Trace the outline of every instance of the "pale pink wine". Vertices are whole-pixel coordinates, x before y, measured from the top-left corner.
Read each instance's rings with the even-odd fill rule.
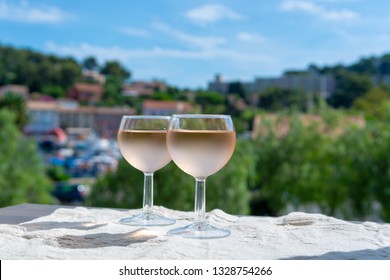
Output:
[[[234,131],[197,130],[181,130],[169,130],[167,136],[167,143],[169,152],[173,161],[185,172],[197,178],[204,178],[217,172],[229,161],[233,153],[236,141],[236,135]]]
[[[145,173],[151,173],[160,169],[169,163],[171,159],[166,146],[166,130],[160,130],[156,131],[150,130],[120,130],[118,134],[118,142],[121,153],[128,163],[139,170],[143,171]]]

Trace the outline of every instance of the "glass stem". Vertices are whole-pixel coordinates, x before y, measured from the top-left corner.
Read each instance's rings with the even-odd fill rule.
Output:
[[[196,178],[195,193],[195,209],[196,219],[195,223],[203,223],[205,222],[206,202],[206,195],[205,197],[206,189],[205,178],[202,179]]]
[[[143,204],[143,212],[144,214],[148,214],[152,213],[153,201],[153,173],[144,173],[144,185]]]

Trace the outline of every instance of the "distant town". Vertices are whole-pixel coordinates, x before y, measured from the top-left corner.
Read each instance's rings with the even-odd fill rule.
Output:
[[[72,178],[95,178],[115,170],[121,157],[117,144],[116,137],[122,115],[171,115],[177,113],[215,113],[232,115],[239,137],[256,137],[261,134],[259,128],[260,121],[259,112],[265,111],[270,113],[294,108],[305,115],[322,101],[335,108],[352,108],[355,102],[373,89],[379,87],[385,92],[390,92],[390,57],[362,59],[351,66],[317,67],[311,64],[307,70],[297,71],[291,70],[278,77],[257,77],[252,81],[225,81],[222,74],[217,74],[208,81],[206,89],[196,90],[174,88],[162,80],[144,81],[132,80],[130,72],[125,69],[116,61],[110,61],[103,65],[97,65],[96,59],[90,57],[79,63],[71,58],[60,58],[47,56],[27,50],[17,50],[10,47],[0,48],[0,55],[9,61],[3,60],[3,68],[0,72],[0,100],[4,100],[6,96],[12,95],[22,99],[27,111],[28,121],[22,128],[24,134],[35,139],[46,166],[58,167]],[[348,119],[360,125],[364,124],[364,119],[359,117]],[[307,115],[303,117],[304,121],[316,121],[319,117]],[[281,135],[287,130],[286,126],[276,127]]]
[[[121,96],[142,99],[142,106],[139,110],[127,106],[119,107],[109,107],[95,106],[102,98],[105,80],[105,76],[95,71],[84,71],[82,75],[88,82],[77,82],[66,92],[66,98],[56,99],[47,95],[29,92],[29,87],[22,85],[9,84],[0,87],[0,98],[9,93],[22,97],[25,101],[29,116],[29,122],[24,129],[25,134],[36,138],[38,142],[45,149],[52,147],[60,147],[51,157],[46,159],[48,164],[57,164],[65,167],[68,173],[73,177],[94,177],[115,168],[120,157],[115,138],[122,115],[138,114],[149,115],[170,115],[176,113],[186,113],[197,112],[197,105],[191,102],[172,100],[167,101],[151,99],[156,92],[166,92],[168,85],[162,82],[154,81],[136,81],[122,84]],[[322,74],[310,73],[306,75],[287,74],[280,77],[270,78],[257,78],[252,82],[243,82],[242,87],[246,94],[251,95],[249,105],[241,99],[241,107],[256,106],[258,95],[256,94],[272,87],[288,89],[297,89],[305,92],[318,94],[321,98],[326,99],[332,96],[336,88],[335,76],[328,74]],[[214,79],[208,83],[208,91],[215,92],[225,96],[229,93],[229,82],[224,81],[222,76],[217,74]],[[381,81],[390,84],[390,75],[382,77]],[[240,102],[236,102],[235,106],[240,106]],[[196,94],[189,91],[187,95]],[[379,79],[372,78],[374,82]]]

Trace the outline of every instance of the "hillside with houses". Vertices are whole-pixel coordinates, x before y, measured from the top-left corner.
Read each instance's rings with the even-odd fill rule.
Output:
[[[216,208],[222,206],[230,213],[276,215],[293,210],[316,211],[348,219],[372,217],[378,220],[390,220],[390,209],[388,205],[390,181],[389,171],[390,131],[388,124],[390,120],[390,56],[362,58],[353,64],[318,67],[310,64],[305,70],[286,70],[280,77],[255,77],[252,81],[224,80],[222,74],[217,74],[200,89],[178,88],[162,80],[141,81],[132,79],[132,73],[117,61],[107,61],[100,65],[94,57],[87,57],[81,62],[69,57],[61,57],[0,45],[0,111],[3,139],[11,138],[22,147],[17,149],[5,140],[0,143],[2,150],[16,153],[12,157],[33,158],[38,155],[43,164],[41,171],[35,171],[48,192],[56,185],[57,197],[63,203],[134,208],[141,199],[142,191],[134,186],[142,183],[142,177],[124,162],[118,150],[116,135],[122,115],[170,115],[178,113],[228,114],[232,116],[237,134],[237,146],[232,159],[226,167],[208,181],[212,192],[208,196],[209,207]],[[156,176],[157,192],[160,203],[172,208],[179,207],[178,202],[191,211],[192,181],[179,171],[175,165],[170,164]],[[25,165],[18,173],[4,172],[12,168],[6,159],[0,172],[0,191],[7,187],[2,182],[23,178]],[[25,191],[9,194],[8,201],[21,201],[29,197],[32,179],[21,181]],[[178,180],[184,188],[174,191],[175,201],[171,188]],[[218,187],[221,183],[232,184],[228,192],[224,192]],[[76,195],[63,198],[70,186]],[[35,197],[32,202],[48,201],[44,198]],[[128,187],[117,195],[124,184]]]

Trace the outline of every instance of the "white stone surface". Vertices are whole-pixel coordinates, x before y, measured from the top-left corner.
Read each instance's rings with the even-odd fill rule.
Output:
[[[166,232],[170,229],[189,224],[194,216],[192,212],[176,211],[156,206],[156,212],[178,220],[173,226],[144,228],[122,225],[116,222],[121,218],[139,213],[139,209],[126,212],[109,209],[90,209],[78,207],[73,209],[63,208],[58,209],[50,215],[17,225],[0,224],[0,259],[202,259],[265,259],[269,260],[278,259],[390,259],[390,224],[379,224],[371,222],[353,223],[318,214],[308,214],[295,212],[281,217],[238,217],[227,214],[220,210],[214,210],[208,214],[208,220],[214,225],[230,229],[232,235],[222,239],[200,240],[185,239],[177,236],[167,236]]]

